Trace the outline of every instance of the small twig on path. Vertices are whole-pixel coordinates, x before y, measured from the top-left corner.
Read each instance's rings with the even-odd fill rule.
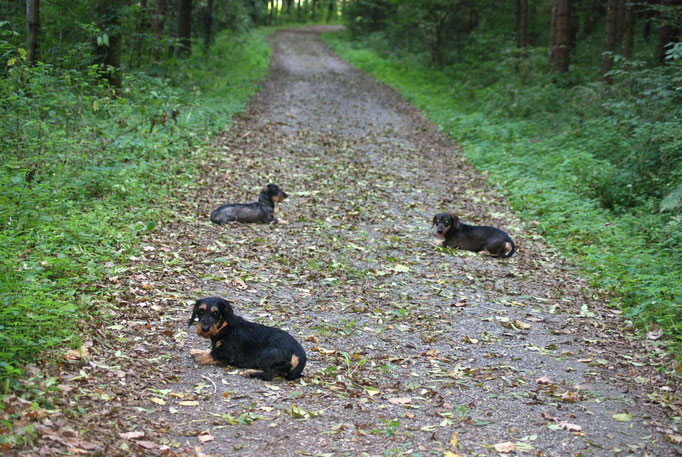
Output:
[[[204,378],[208,380],[213,386],[214,392],[214,394],[217,393],[217,387],[214,381],[210,378],[204,375],[202,375],[202,378]]]

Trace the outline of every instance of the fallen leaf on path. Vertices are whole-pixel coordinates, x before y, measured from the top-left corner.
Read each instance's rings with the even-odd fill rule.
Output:
[[[582,427],[578,425],[566,422],[562,422],[558,424],[559,427],[565,430],[579,432],[582,430]]]
[[[199,402],[197,401],[181,401],[180,400],[179,405],[184,406],[199,406]]]
[[[146,449],[152,449],[158,447],[158,444],[150,441],[141,440],[143,441],[136,441],[136,444]]]
[[[144,432],[142,431],[131,431],[133,432],[129,432],[119,433],[119,436],[123,439],[129,439],[127,440],[138,439],[144,437]]]
[[[503,443],[499,443],[494,445],[494,448],[496,452],[503,453],[509,453],[515,451],[515,447],[513,443],[511,442],[505,442]]]
[[[204,443],[209,441],[213,441],[215,439],[212,435],[208,434],[203,434],[205,435],[200,435],[197,437],[200,442]]]
[[[611,417],[617,421],[622,422],[628,422],[632,420],[632,415],[628,413],[618,413],[620,414],[615,414]]]
[[[552,384],[552,381],[546,376],[539,377],[541,378],[536,379],[536,383],[539,384]]]
[[[682,445],[682,435],[669,434],[665,436],[669,441],[675,444]]]
[[[410,403],[412,399],[408,397],[402,397],[398,398],[390,398],[388,399],[389,403],[395,404],[397,405],[401,405]]]

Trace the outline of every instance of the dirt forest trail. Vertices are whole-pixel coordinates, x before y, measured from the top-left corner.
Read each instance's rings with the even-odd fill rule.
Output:
[[[390,89],[340,60],[321,42],[319,27],[275,32],[271,38],[273,53],[269,77],[246,111],[216,141],[213,159],[202,164],[201,191],[190,195],[144,243],[144,255],[126,276],[109,280],[124,284],[118,296],[120,320],[91,345],[91,362],[63,371],[59,382],[92,401],[77,426],[63,418],[52,422],[74,430],[70,435],[41,439],[49,451],[80,436],[92,453],[130,455],[358,456],[362,455],[481,456],[505,454],[545,456],[671,456],[679,454],[679,404],[673,404],[674,384],[657,373],[654,355],[645,352],[617,311],[607,308],[576,272],[512,214],[498,191],[461,159],[456,146]],[[302,380],[268,382],[243,378],[232,368],[194,365],[188,350],[209,347],[186,323],[194,300],[214,294],[233,300],[236,313],[250,320],[285,329],[301,341],[309,357]],[[443,209],[455,210],[466,222],[502,226],[518,243],[518,253],[508,260],[434,247],[429,229],[432,215]],[[272,181],[291,196],[278,207],[287,224],[214,226],[208,220],[209,211],[222,203],[254,200],[260,187]]]

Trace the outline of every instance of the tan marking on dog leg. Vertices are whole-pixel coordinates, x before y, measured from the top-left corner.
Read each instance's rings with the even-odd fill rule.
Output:
[[[220,340],[215,343],[215,348],[220,348],[222,346],[223,342],[223,341]]]
[[[510,253],[512,249],[512,245],[510,242],[506,242],[504,243],[505,255],[506,255]]]
[[[291,370],[293,370],[296,368],[299,363],[299,358],[296,354],[292,355],[290,363],[291,367]]]
[[[239,372],[239,375],[244,377],[251,378],[255,376],[253,375],[259,375],[263,374],[263,370],[251,369],[246,369],[248,370],[243,370]]]
[[[491,255],[491,253],[486,250],[483,250],[478,252],[480,255],[485,256]]]
[[[190,352],[191,355],[197,363],[203,365],[216,364],[217,362],[211,355],[209,350],[203,350],[191,349]]]

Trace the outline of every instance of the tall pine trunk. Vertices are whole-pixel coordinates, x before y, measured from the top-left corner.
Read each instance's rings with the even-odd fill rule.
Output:
[[[213,17],[213,8],[214,0],[207,0],[207,4],[204,12],[203,23],[204,27],[203,34],[203,45],[206,50],[209,48],[211,40],[212,29]]]
[[[192,0],[179,0],[178,17],[178,28],[177,26],[178,33],[179,45],[176,51],[176,56],[188,56],[191,52],[191,34],[192,12]]]
[[[677,40],[679,33],[679,29],[675,23],[671,13],[672,8],[682,5],[682,1],[678,0],[664,0],[663,6],[664,7],[661,12],[661,24],[658,31],[658,39],[655,54],[656,62],[662,65],[665,63],[666,52],[669,45]]]
[[[124,4],[125,0],[97,0],[95,6],[95,10],[99,27],[103,33],[97,39],[97,43],[95,49],[95,58],[100,67],[100,77],[108,81],[109,85],[113,88],[115,92],[119,92],[122,86],[122,77],[120,68],[121,64],[122,38],[120,30],[120,20],[121,10]]]
[[[608,0],[607,7],[607,12],[605,29],[602,64],[601,71],[602,77],[605,83],[609,84],[612,82],[611,77],[606,74],[613,68],[614,54],[617,32],[617,21],[619,0]]]
[[[629,2],[626,6],[624,21],[623,48],[623,56],[627,58],[631,57],[632,53],[635,25],[635,6]]]
[[[568,72],[570,61],[571,20],[570,0],[554,0],[551,24],[550,43],[548,57],[548,68],[550,72]]]
[[[154,44],[152,54],[158,58],[161,52],[163,41],[163,33],[165,24],[167,4],[168,0],[156,0],[151,24],[151,28],[155,43]]]
[[[26,13],[27,35],[27,53],[26,58],[28,65],[33,65],[37,58],[37,37],[39,29],[39,0],[26,0]]]
[[[526,48],[528,43],[527,25],[528,11],[528,0],[515,0],[515,36],[516,46],[519,48]]]

